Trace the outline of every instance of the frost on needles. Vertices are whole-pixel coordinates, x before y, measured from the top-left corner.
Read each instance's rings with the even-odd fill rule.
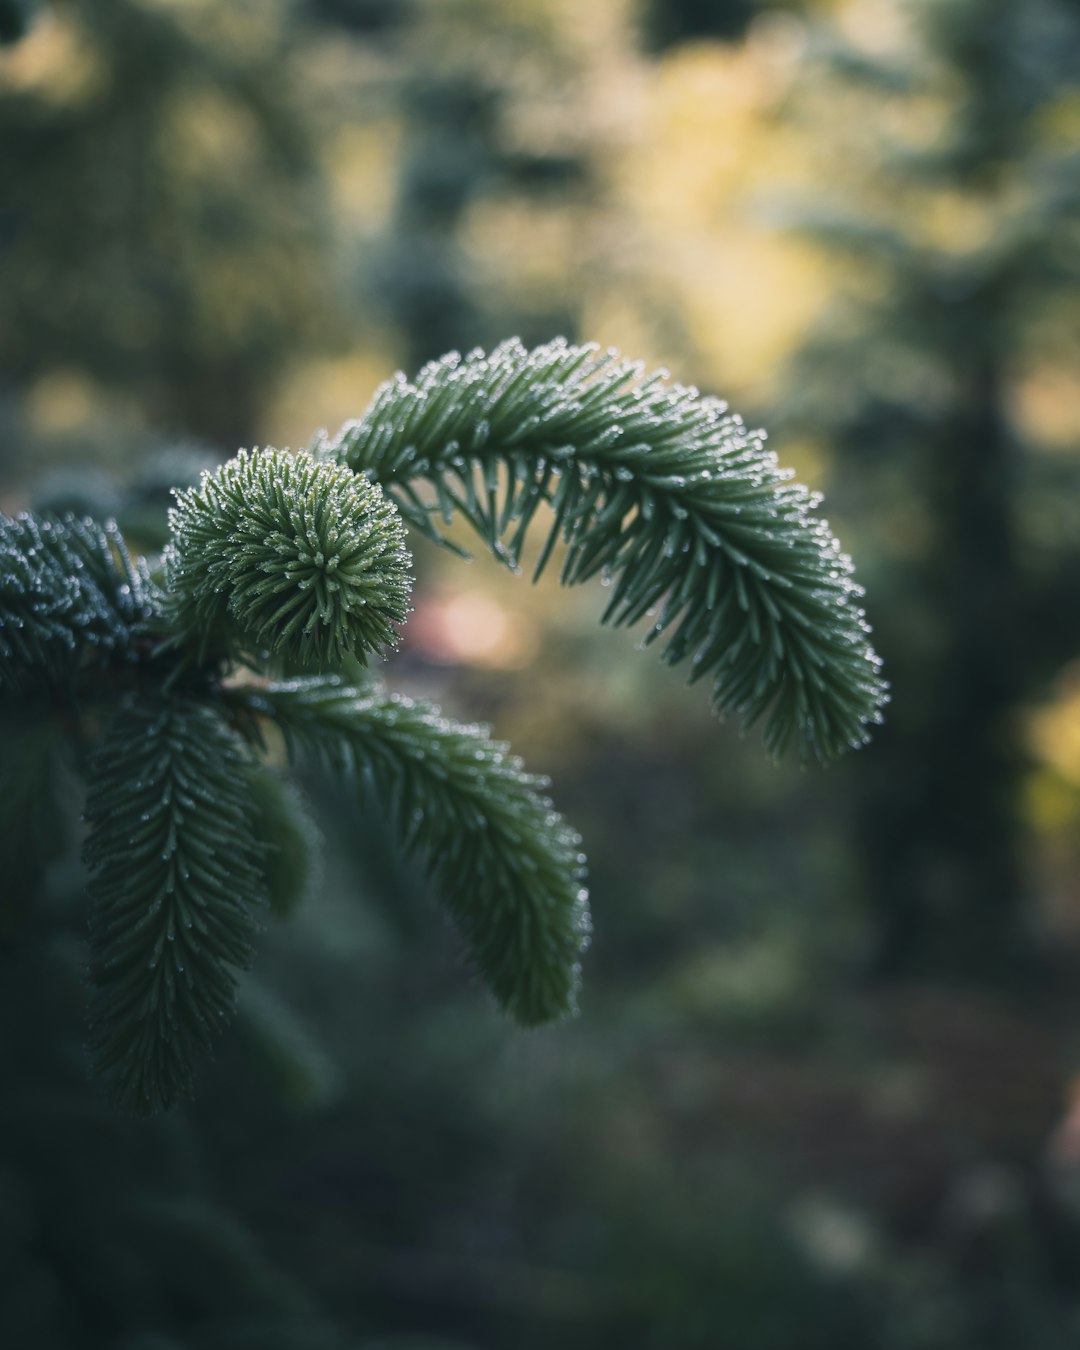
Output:
[[[561,580],[572,585],[602,573],[615,583],[604,621],[628,626],[657,611],[646,640],[664,637],[663,659],[670,665],[689,660],[691,680],[711,676],[716,711],[736,714],[748,725],[763,717],[766,746],[776,754],[798,741],[804,754],[822,761],[863,742],[883,700],[884,689],[849,559],[815,510],[821,499],[792,481],[763,440],[723,404],[609,351],[557,341],[529,352],[512,340],[489,354],[449,355],[425,368],[412,385],[401,374],[381,387],[367,412],[317,451],[380,483],[412,528],[441,541],[436,522],[461,514],[497,554],[516,567],[528,528],[543,506],[550,509],[537,575],[544,569],[559,538],[567,545]]]
[[[237,972],[248,964],[260,925],[290,912],[309,885],[314,833],[300,800],[265,754],[270,727],[282,737],[291,764],[314,758],[347,786],[367,784],[385,805],[402,849],[421,858],[495,1001],[522,1025],[549,1021],[573,1009],[589,922],[580,839],[555,811],[546,786],[483,727],[456,725],[433,706],[387,693],[360,668],[391,646],[407,614],[411,579],[405,527],[445,544],[440,527],[460,514],[498,556],[516,568],[531,525],[542,537],[537,575],[562,544],[562,581],[572,585],[601,574],[613,588],[605,619],[624,626],[649,618],[647,641],[661,640],[663,659],[711,681],[715,710],[763,725],[766,748],[822,761],[863,742],[886,697],[850,566],[808,491],[791,482],[763,441],[720,403],[609,352],[559,341],[529,352],[517,342],[432,363],[411,383],[401,374],[380,388],[364,416],[298,454],[271,449],[245,451],[177,498],[162,558],[133,557],[115,524],[63,517],[0,517],[0,715],[33,782],[49,785],[65,746],[85,779],[91,934],[90,1040],[95,1066],[117,1100],[139,1111],[165,1109],[190,1091],[195,1068],[234,1008]],[[26,822],[13,780],[0,774],[0,841],[8,855],[24,849]],[[41,870],[21,869],[30,888]]]

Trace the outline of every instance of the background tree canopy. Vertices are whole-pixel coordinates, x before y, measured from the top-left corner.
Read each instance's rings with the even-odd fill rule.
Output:
[[[894,699],[874,744],[826,773],[773,766],[620,634],[598,628],[605,592],[525,586],[490,559],[464,565],[411,536],[419,578],[397,672],[407,692],[494,727],[559,787],[558,804],[588,840],[596,932],[580,1019],[526,1035],[499,1022],[434,907],[422,870],[399,859],[376,801],[362,814],[315,770],[303,781],[314,826],[288,847],[321,863],[309,901],[267,948],[196,1103],[164,1123],[123,1121],[86,1086],[80,1027],[84,930],[78,794],[57,765],[70,812],[41,814],[22,727],[1,728],[0,1046],[0,1341],[67,1350],[264,1347],[673,1347],[1065,1350],[1079,1335],[1075,979],[1080,958],[1080,413],[1077,324],[1080,17],[1070,0],[764,0],[722,5],[633,0],[408,0],[6,0],[0,17],[0,503],[110,514],[141,548],[162,545],[169,494],[246,446],[299,444],[360,414],[379,382],[454,348],[594,338],[664,366],[770,428],[780,458],[827,495],[831,522],[857,560]],[[53,861],[29,866],[30,831]]]

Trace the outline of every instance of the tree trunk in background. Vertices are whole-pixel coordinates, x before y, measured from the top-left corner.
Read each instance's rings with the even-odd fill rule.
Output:
[[[876,967],[884,974],[951,971],[995,980],[1020,970],[1028,946],[1024,921],[1025,899],[1016,803],[1022,766],[1015,721],[1024,686],[1012,514],[1014,507],[1014,451],[1002,412],[1000,374],[993,354],[956,361],[953,412],[921,450],[920,477],[933,536],[909,579],[930,634],[883,629],[881,637],[894,688],[892,715],[880,738],[871,790],[862,799],[857,829],[870,900],[882,917]]]

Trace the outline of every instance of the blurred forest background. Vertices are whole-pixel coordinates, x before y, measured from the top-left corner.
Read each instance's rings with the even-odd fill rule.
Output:
[[[417,608],[388,678],[510,738],[587,841],[596,931],[577,1022],[524,1035],[497,1020],[419,879],[389,851],[376,806],[358,823],[316,778],[307,785],[326,832],[323,884],[291,925],[268,933],[242,1012],[191,1108],[150,1124],[121,1119],[86,1085],[81,1055],[83,912],[76,849],[61,838],[44,875],[10,849],[0,887],[0,1341],[47,1350],[547,1350],[834,1350],[1065,1350],[1080,1343],[1080,9],[1074,0],[34,0],[1,0],[0,57],[0,503],[112,514],[147,549],[160,542],[169,489],[247,444],[299,445],[361,411],[380,380],[451,349],[564,335],[617,346],[729,400],[828,501],[829,516],[856,563],[894,695],[887,726],[870,747],[825,773],[771,764],[629,638],[598,628],[603,592],[564,592],[418,548]],[[0,747],[0,775],[20,784],[20,768]]]

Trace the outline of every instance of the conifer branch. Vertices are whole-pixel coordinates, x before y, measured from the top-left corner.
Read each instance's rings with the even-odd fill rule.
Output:
[[[83,854],[91,872],[91,1044],[96,1070],[106,1078],[116,1100],[137,1112],[165,1109],[190,1092],[195,1061],[208,1051],[235,1003],[235,971],[249,965],[256,910],[265,903],[265,885],[249,793],[251,762],[245,747],[212,708],[192,701],[139,702],[116,715],[90,768],[86,814],[90,830]]]
[[[485,727],[460,725],[443,718],[436,706],[376,690],[357,690],[331,677],[299,679],[255,689],[244,687],[230,691],[230,697],[277,723],[293,758],[306,750],[343,777],[363,776],[389,809],[405,852],[419,854],[497,1003],[526,1026],[549,1020],[573,1009],[578,977],[578,960],[590,930],[580,840],[544,796],[547,780],[528,774],[504,744],[489,739]]]
[[[240,644],[251,650],[283,653],[309,670],[333,668],[350,654],[360,660],[397,640],[394,625],[405,620],[411,581],[403,528],[397,512],[378,487],[340,467],[315,461],[312,457],[268,448],[242,452],[214,473],[204,473],[200,487],[180,493],[169,517],[172,539],[165,556],[168,585],[174,596],[176,623],[203,656],[216,638]]]
[[[866,740],[869,723],[878,722],[885,692],[850,564],[826,522],[814,514],[820,500],[780,470],[761,433],[748,431],[726,407],[616,354],[559,340],[528,353],[517,340],[462,358],[455,353],[425,367],[413,384],[400,374],[380,388],[365,414],[316,452],[380,483],[413,529],[446,544],[432,517],[467,519],[495,553],[516,567],[528,529],[542,506],[552,515],[535,573],[543,571],[560,536],[568,546],[561,579],[573,585],[599,574],[614,583],[604,620],[627,626],[658,610],[646,642],[665,636],[663,659],[670,665],[689,660],[692,680],[711,675],[715,710],[739,715],[746,726],[764,717],[766,746],[777,755],[794,741],[822,761]]]
[[[572,1010],[589,923],[580,841],[545,796],[546,786],[481,727],[450,723],[433,705],[351,685],[369,655],[391,644],[407,612],[410,582],[403,521],[444,543],[433,517],[463,514],[499,556],[516,566],[531,522],[548,518],[537,574],[564,540],[563,580],[571,585],[598,574],[614,585],[606,618],[619,625],[656,615],[647,639],[665,638],[664,660],[712,677],[717,710],[765,721],[765,743],[777,754],[793,739],[822,760],[863,739],[886,695],[849,565],[806,489],[791,484],[755,434],[718,404],[612,354],[558,342],[529,353],[516,343],[430,364],[412,385],[399,376],[381,389],[365,416],[313,452],[246,451],[177,496],[159,589],[144,558],[131,559],[117,526],[63,516],[0,517],[0,712],[42,713],[43,742],[0,772],[0,851],[17,861],[24,842],[33,860],[7,868],[28,897],[58,836],[50,827],[60,802],[51,737],[103,738],[88,767],[85,858],[91,872],[91,1044],[96,1065],[118,1100],[139,1111],[167,1107],[189,1091],[195,1066],[233,1007],[237,972],[248,964],[259,907],[286,917],[314,884],[319,838],[299,799],[282,777],[256,763],[267,723],[278,728],[293,759],[309,752],[347,779],[366,782],[387,807],[404,851],[420,857],[498,1004],[524,1025],[546,1021]],[[254,669],[262,682],[230,681],[238,661]],[[273,683],[281,666],[320,673]],[[14,928],[22,912],[9,906],[0,921]]]
[[[129,658],[133,641],[160,602],[143,561],[133,562],[116,525],[71,517],[54,518],[26,513],[12,518],[0,516],[0,693],[28,692],[45,682],[67,686],[85,662],[95,657]]]

